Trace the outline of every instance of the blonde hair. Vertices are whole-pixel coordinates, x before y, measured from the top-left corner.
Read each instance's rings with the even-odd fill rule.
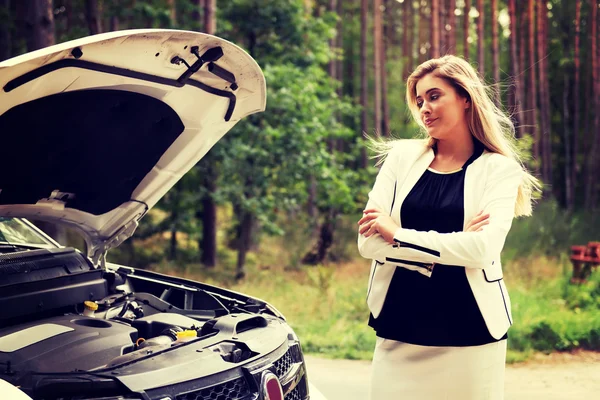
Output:
[[[449,55],[439,58],[431,59],[419,65],[407,79],[406,101],[413,117],[424,132],[425,127],[421,119],[416,99],[416,86],[418,81],[425,76],[430,74],[443,79],[456,89],[459,95],[468,99],[471,105],[467,110],[468,124],[471,134],[490,152],[501,154],[518,162],[523,169],[523,181],[519,187],[515,210],[515,216],[527,216],[532,214],[532,195],[534,191],[540,191],[540,184],[538,179],[531,175],[523,165],[515,136],[515,130],[512,120],[501,110],[494,103],[491,98],[492,91],[482,81],[473,67],[465,60],[456,56]],[[370,147],[380,151],[385,147],[382,142],[376,143],[371,140]],[[429,136],[427,145],[432,148],[437,140]]]

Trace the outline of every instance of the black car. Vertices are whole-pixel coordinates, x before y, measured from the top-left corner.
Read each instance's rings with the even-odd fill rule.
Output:
[[[0,295],[0,399],[65,399],[228,400],[238,399],[303,400],[309,398],[309,385],[300,342],[279,311],[264,301],[210,285],[105,262],[107,252],[131,236],[143,215],[241,118],[266,109],[265,79],[257,63],[239,47],[212,35],[172,30],[138,30],[108,33],[53,46],[0,63],[0,133],[4,151],[0,161]],[[78,231],[85,238],[87,254],[58,244],[31,223],[26,218],[62,224]],[[310,399],[324,398],[313,389]]]

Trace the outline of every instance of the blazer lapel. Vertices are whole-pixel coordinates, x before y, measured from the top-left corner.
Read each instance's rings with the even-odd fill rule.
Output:
[[[464,214],[463,229],[466,227],[467,223],[471,221],[480,210],[480,206],[479,202],[482,197],[485,186],[485,178],[482,174],[484,168],[486,156],[488,158],[488,152],[484,150],[484,153],[470,165],[466,168],[464,183]]]
[[[399,185],[399,188],[397,192],[396,199],[393,211],[393,216],[397,217],[397,218],[401,228],[402,224],[400,220],[400,209],[399,209],[410,191],[415,185],[427,169],[434,159],[434,151],[428,147],[423,149],[424,150],[409,169],[407,175],[403,182],[398,181]]]

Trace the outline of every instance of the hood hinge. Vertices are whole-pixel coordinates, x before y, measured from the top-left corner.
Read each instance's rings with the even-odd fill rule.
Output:
[[[109,250],[118,246],[133,235],[139,224],[139,219],[135,218],[123,226],[114,234],[109,238],[98,243],[92,247],[88,253],[88,258],[89,256],[96,267],[99,263],[104,270],[105,267],[106,259],[106,255]]]

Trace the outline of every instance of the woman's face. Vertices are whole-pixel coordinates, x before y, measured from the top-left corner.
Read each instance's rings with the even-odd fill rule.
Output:
[[[452,86],[447,81],[432,74],[427,74],[418,81],[416,85],[416,101],[420,111],[420,117],[425,126],[428,133],[432,137],[439,140],[443,140],[462,133],[468,133],[468,126],[466,116],[466,111],[470,105],[467,99],[460,96]]]

